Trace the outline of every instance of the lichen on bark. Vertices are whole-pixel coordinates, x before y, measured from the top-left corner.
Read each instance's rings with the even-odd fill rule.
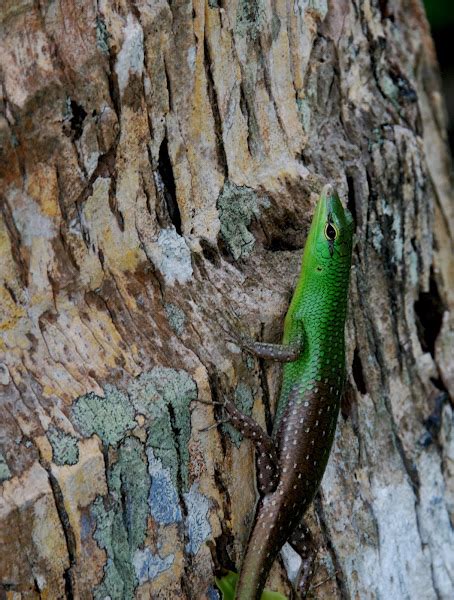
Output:
[[[420,0],[346,2],[267,0],[114,3],[83,0],[79,3],[5,2],[0,9],[0,393],[2,408],[0,453],[0,584],[17,597],[212,598],[215,566],[239,567],[255,505],[254,456],[250,444],[224,426],[203,431],[223,417],[218,402],[229,396],[270,429],[280,370],[249,357],[228,339],[224,326],[228,313],[234,312],[241,328],[265,340],[278,341],[318,192],[330,180],[356,217],[356,241],[346,336],[348,381],[332,456],[320,491],[308,516],[320,550],[314,592],[318,598],[453,598],[454,432],[452,425],[453,370],[452,185],[436,59]],[[286,548],[284,566],[276,561],[268,585],[288,595],[298,559]]]

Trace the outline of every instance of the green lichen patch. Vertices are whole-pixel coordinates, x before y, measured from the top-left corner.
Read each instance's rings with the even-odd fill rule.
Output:
[[[118,390],[114,386],[107,385],[105,389],[105,397],[103,398],[92,393],[79,397],[76,401],[73,407],[73,414],[75,422],[83,435],[90,436],[95,433],[100,437],[104,444],[116,445],[124,436],[128,430],[134,428],[137,424],[134,419],[134,409],[126,395]]]
[[[247,384],[240,382],[235,391],[235,403],[238,409],[243,413],[249,416],[251,415],[254,401],[252,390]],[[225,431],[229,436],[234,444],[239,448],[242,438],[241,434],[230,424],[224,425]]]
[[[304,131],[308,131],[310,126],[311,116],[311,112],[309,103],[307,99],[303,98],[298,98],[296,102],[297,102],[298,116],[301,123],[303,127]]]
[[[144,449],[140,441],[133,437],[127,437],[119,447],[117,461],[108,469],[108,482],[109,494],[107,498],[98,497],[92,505],[92,514],[96,523],[94,537],[98,543],[107,552],[107,560],[104,570],[104,578],[95,591],[94,598],[100,600],[109,597],[121,600],[128,600],[133,597],[134,590],[138,582],[134,565],[134,556],[145,541],[148,511],[148,497],[150,486],[150,479]]]
[[[109,34],[105,22],[97,15],[96,22],[96,43],[97,47],[101,50],[101,52],[107,55],[109,54],[109,42],[108,44]]]
[[[236,31],[237,34],[242,37],[249,37],[252,41],[258,38],[262,29],[265,18],[265,12],[263,4],[263,0],[240,0],[237,8]]]
[[[181,335],[183,332],[186,319],[184,312],[177,306],[171,303],[166,303],[164,308],[168,320],[172,328],[177,335]]]
[[[0,483],[11,478],[12,475],[10,470],[3,455],[0,452]]]
[[[259,216],[261,206],[268,207],[270,202],[267,199],[261,198],[251,188],[238,186],[229,181],[226,181],[220,194],[217,202],[217,206],[219,213],[221,234],[226,242],[234,258],[237,260],[250,254],[255,244],[255,239],[248,228],[254,216]]]
[[[154,456],[160,460],[165,469],[169,469],[174,485],[178,484],[179,475],[184,489],[188,488],[189,443],[191,430],[189,403],[197,397],[197,388],[195,382],[185,371],[166,368],[156,367],[149,372],[141,375],[130,385],[129,390],[131,400],[136,410],[147,416],[150,420],[149,431],[147,445],[153,449]]]
[[[281,27],[281,22],[279,16],[275,13],[274,12],[271,22],[271,34],[273,42],[276,41],[279,35]]]
[[[51,426],[47,432],[47,437],[52,447],[53,461],[57,466],[68,465],[76,465],[79,459],[78,439],[74,437],[58,428]]]

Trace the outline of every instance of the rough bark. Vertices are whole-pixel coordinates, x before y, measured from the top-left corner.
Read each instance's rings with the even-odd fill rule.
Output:
[[[437,67],[427,23],[419,0],[286,0],[154,0],[5,1],[0,9],[0,174],[0,382],[2,422],[0,440],[0,598],[216,598],[212,576],[217,566],[238,567],[255,501],[253,448],[228,428],[199,432],[220,414],[195,400],[211,401],[228,394],[269,427],[279,381],[279,368],[253,360],[227,339],[224,329],[233,323],[255,337],[278,341],[317,193],[326,181],[334,182],[356,217],[357,231],[347,332],[349,380],[331,459],[310,517],[319,548],[314,598],[446,599],[454,597],[454,428],[451,400],[454,396],[453,334],[452,191]],[[288,594],[298,559],[287,549],[271,573],[269,585]]]

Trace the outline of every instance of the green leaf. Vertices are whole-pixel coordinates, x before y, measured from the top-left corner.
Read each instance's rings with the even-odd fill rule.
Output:
[[[227,575],[221,578],[215,578],[216,584],[222,593],[223,600],[234,600],[235,590],[238,579],[238,575],[230,570]],[[261,600],[287,600],[287,598],[280,593],[265,589],[262,593]]]

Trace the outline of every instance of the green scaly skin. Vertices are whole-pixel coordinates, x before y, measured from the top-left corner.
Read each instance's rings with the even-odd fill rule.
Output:
[[[274,431],[277,431],[281,416],[287,405],[290,393],[295,384],[306,390],[312,380],[321,381],[327,379],[341,391],[345,380],[345,338],[344,333],[351,262],[354,226],[353,219],[349,211],[343,207],[335,190],[329,185],[324,187],[314,214],[304,251],[300,275],[284,323],[283,344],[296,343],[303,348],[300,357],[295,361],[285,365],[280,397],[274,423]],[[329,213],[338,234],[332,245],[324,235]]]
[[[285,542],[289,541],[303,558],[302,576],[298,589],[303,598],[307,591],[312,571],[310,532],[302,523],[302,517],[317,491],[325,469],[332,443],[345,379],[345,346],[344,331],[352,250],[353,220],[348,210],[344,209],[332,186],[325,186],[318,202],[304,250],[301,272],[285,321],[283,345],[276,345],[274,351],[270,344],[246,344],[248,349],[258,355],[285,361],[281,391],[274,422],[273,433],[270,438],[255,422],[240,413],[232,403],[227,403],[226,410],[232,422],[246,437],[255,440],[257,453],[258,484],[261,494],[235,592],[223,590],[224,600],[256,600],[267,597],[270,592],[262,592],[273,562]]]

